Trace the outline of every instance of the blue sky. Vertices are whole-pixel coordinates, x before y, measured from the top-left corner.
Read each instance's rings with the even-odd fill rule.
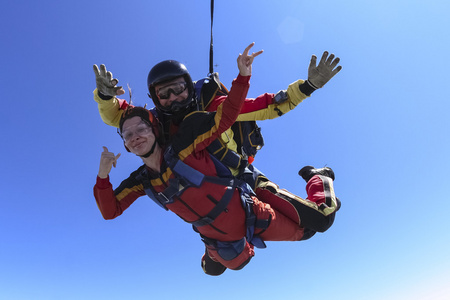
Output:
[[[306,79],[310,56],[328,50],[341,58],[342,71],[325,86],[287,115],[275,120],[260,122],[266,143],[254,162],[271,180],[292,192],[305,197],[304,183],[296,173],[304,165],[331,166],[336,172],[335,190],[343,204],[330,231],[303,242],[271,242],[241,271],[226,271],[221,277],[208,277],[201,272],[200,261],[204,246],[188,225],[145,198],[138,199],[119,219],[104,221],[96,206],[92,191],[103,146],[123,154],[110,177],[115,186],[140,164],[140,159],[126,152],[114,129],[102,123],[91,95],[96,83],[91,65],[104,63],[124,85],[131,84],[135,104],[151,104],[146,94],[146,77],[151,67],[161,60],[176,59],[186,64],[195,80],[208,74],[210,23],[209,1],[2,1],[0,13],[0,82],[2,93],[0,116],[2,126],[0,210],[0,299],[199,299],[205,297],[223,299],[251,297],[286,299],[448,299],[450,295],[449,177],[450,159],[448,80],[450,44],[448,38],[450,5],[448,1],[299,1],[216,0],[214,20],[214,61],[222,82],[229,87],[237,72],[236,57],[249,43],[255,42],[255,50],[264,49],[264,53],[255,59],[249,97],[284,89],[297,79]]]

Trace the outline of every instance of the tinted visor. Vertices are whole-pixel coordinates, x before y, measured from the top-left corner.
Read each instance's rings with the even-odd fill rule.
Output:
[[[185,91],[187,87],[187,83],[185,82],[178,82],[163,87],[161,88],[157,91],[157,95],[159,99],[167,99],[170,97],[170,93],[174,94],[176,97]]]

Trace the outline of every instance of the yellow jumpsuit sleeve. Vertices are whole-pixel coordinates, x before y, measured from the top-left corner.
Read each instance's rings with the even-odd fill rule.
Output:
[[[123,110],[120,109],[120,105],[118,99],[115,97],[109,100],[104,100],[99,97],[97,89],[95,89],[93,93],[94,95],[94,99],[98,104],[98,109],[101,117],[104,122],[108,125],[118,128],[121,116],[122,116]]]
[[[274,103],[267,106],[267,108],[247,113],[241,114],[238,116],[237,121],[254,121],[272,119],[276,118],[292,110],[305,99],[310,96],[307,96],[300,91],[299,86],[300,84],[304,83],[304,80],[298,80],[295,82],[290,84],[287,90],[288,100],[280,104]]]

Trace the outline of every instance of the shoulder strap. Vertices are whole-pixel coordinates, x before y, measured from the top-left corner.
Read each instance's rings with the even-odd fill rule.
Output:
[[[159,195],[161,193],[156,193],[153,188],[150,182],[149,175],[148,177],[147,169],[144,167],[139,173],[136,177],[136,179],[142,183],[144,190],[148,197],[154,201],[157,205],[161,207],[167,211],[166,204],[170,203],[169,199],[167,199]]]
[[[227,95],[228,91],[224,85],[220,83],[218,73],[213,73],[209,76],[197,81],[195,84],[195,91],[200,105],[200,109],[204,111],[206,110],[206,108],[217,95]]]

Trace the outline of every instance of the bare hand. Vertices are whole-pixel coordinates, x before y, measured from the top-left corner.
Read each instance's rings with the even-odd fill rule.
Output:
[[[103,146],[104,151],[102,152],[101,157],[99,170],[98,175],[98,177],[103,178],[107,178],[112,168],[112,166],[116,167],[116,165],[117,161],[121,154],[119,153],[118,152],[117,156],[113,153],[108,151],[108,148]]]
[[[254,52],[250,55],[248,55],[249,50],[253,47],[255,43],[251,43],[244,51],[244,53],[239,55],[237,59],[238,66],[240,75],[243,76],[250,76],[252,73],[252,64],[255,57],[263,53],[263,50],[257,51],[259,52]]]
[[[102,64],[99,69],[97,65],[93,64],[93,68],[96,78],[96,83],[98,91],[104,95],[107,96],[113,97],[117,95],[121,95],[125,93],[124,89],[120,86],[115,86],[119,83],[118,79],[114,78],[113,77],[111,72],[106,70],[106,66]]]

